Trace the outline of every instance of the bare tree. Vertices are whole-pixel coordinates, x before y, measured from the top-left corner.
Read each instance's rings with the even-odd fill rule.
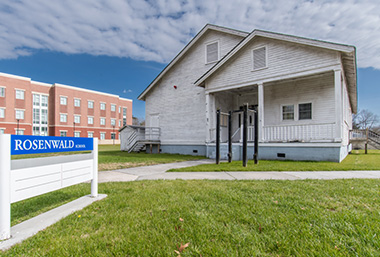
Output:
[[[372,129],[378,124],[380,120],[378,115],[377,115],[370,111],[366,109],[362,110],[361,109],[358,113],[353,115],[353,125],[354,129],[368,129],[366,128]]]

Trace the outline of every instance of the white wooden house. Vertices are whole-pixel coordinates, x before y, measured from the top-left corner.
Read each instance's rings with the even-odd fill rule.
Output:
[[[352,127],[351,116],[357,111],[356,47],[260,30],[249,33],[213,25],[206,25],[167,66],[141,94],[138,99],[146,101],[146,126],[149,128],[160,127],[159,145],[161,152],[204,155],[208,157],[215,157],[216,110],[219,109],[223,112],[239,109],[244,103],[258,108],[259,124],[253,124],[253,119],[249,117],[249,157],[252,158],[253,152],[252,132],[255,125],[259,127],[259,159],[321,160],[342,161],[350,151],[349,132]],[[242,120],[237,113],[233,118],[233,159],[240,159],[242,150],[241,130]],[[227,126],[222,118],[221,138],[224,143],[227,139]],[[227,151],[227,144],[222,144],[221,157],[226,159]]]

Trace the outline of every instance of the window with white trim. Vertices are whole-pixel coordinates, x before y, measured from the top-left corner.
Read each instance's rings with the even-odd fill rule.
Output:
[[[5,97],[5,87],[0,87],[0,97]]]
[[[16,114],[15,112],[16,119],[24,119],[24,110],[16,110]]]
[[[61,96],[60,99],[60,104],[63,105],[67,105],[67,97],[65,97]]]
[[[100,133],[100,139],[103,140],[105,139],[105,133]]]
[[[100,118],[100,125],[105,125],[106,121],[106,119],[104,118]]]
[[[41,106],[46,107],[48,107],[48,96],[45,95],[41,95]]]
[[[88,107],[89,109],[93,109],[94,107],[94,101],[88,101]]]
[[[214,42],[206,45],[206,64],[211,63],[218,61],[219,57],[219,44],[218,42]]]
[[[81,132],[78,131],[74,132],[74,137],[80,137],[80,133]]]
[[[116,120],[115,119],[111,119],[111,126],[115,126],[116,124]]]
[[[67,114],[60,114],[60,122],[67,122]]]
[[[5,109],[4,108],[0,108],[0,118],[4,118],[5,116]]]
[[[36,106],[40,106],[40,95],[38,94],[33,94],[33,105]]]
[[[111,133],[111,139],[116,139],[116,133],[112,132]]]
[[[305,120],[312,119],[312,103],[303,103],[298,105],[298,112],[299,114],[298,119],[301,120]]]
[[[74,102],[74,106],[76,107],[80,107],[81,101],[80,99],[76,99],[75,97]]]
[[[121,120],[119,120],[119,127],[121,127]]]
[[[24,90],[16,90],[16,99],[19,99],[24,100]]]
[[[75,115],[74,118],[74,122],[77,124],[81,123],[80,122],[80,116],[79,115]]]
[[[0,129],[0,134],[4,134],[5,133],[5,129]]]
[[[105,110],[106,108],[106,104],[104,103],[100,103],[100,110]]]
[[[116,110],[116,105],[112,104],[111,105],[111,112],[115,112]]]
[[[66,137],[67,135],[67,131],[60,131],[60,136],[62,137]]]
[[[253,70],[257,70],[259,69],[266,68],[267,66],[267,54],[266,47],[259,47],[261,48],[257,48],[252,51]]]
[[[93,134],[95,133],[91,132],[88,132],[88,138],[93,138]]]
[[[94,120],[94,118],[92,117],[88,117],[88,124],[93,124]]]
[[[294,105],[285,105],[283,106],[282,107],[282,120],[294,120]]]
[[[17,130],[16,128],[16,135],[24,135],[24,130],[22,129]]]

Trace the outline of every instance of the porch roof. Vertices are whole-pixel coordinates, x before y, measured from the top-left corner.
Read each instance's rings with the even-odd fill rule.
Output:
[[[347,80],[348,90],[350,99],[351,107],[355,114],[357,110],[357,82],[356,49],[354,46],[341,44],[318,40],[272,32],[260,30],[255,29],[247,37],[238,44],[227,54],[212,67],[196,81],[193,83],[197,86],[204,87],[204,82],[231,58],[241,49],[252,40],[257,37],[262,37],[290,42],[300,44],[311,46],[318,47],[341,52],[342,54],[342,63],[345,75]]]

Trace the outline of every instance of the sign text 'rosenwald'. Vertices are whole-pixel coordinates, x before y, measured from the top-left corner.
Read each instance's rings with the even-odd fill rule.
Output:
[[[91,138],[64,137],[41,136],[11,135],[11,155],[28,154],[58,152],[83,151],[89,151],[93,150],[93,139]]]

